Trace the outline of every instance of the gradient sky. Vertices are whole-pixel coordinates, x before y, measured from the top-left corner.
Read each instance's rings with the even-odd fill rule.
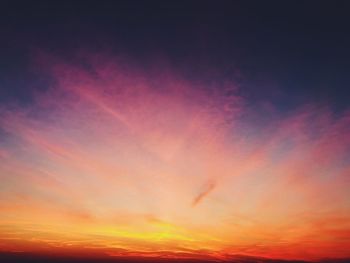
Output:
[[[49,6],[39,0],[24,11],[9,3],[0,23],[5,42],[1,44],[0,95],[0,252],[21,251],[43,253],[91,254],[229,259],[237,254],[287,259],[348,258],[350,254],[350,115],[347,90],[350,83],[347,72],[349,36],[341,1],[330,7],[321,3],[318,10],[312,5],[282,7],[273,2],[261,9],[261,4],[251,11],[246,4],[224,2],[219,6],[209,1],[163,5],[153,1],[149,4],[105,2],[101,4],[89,2],[83,7],[65,2]]]

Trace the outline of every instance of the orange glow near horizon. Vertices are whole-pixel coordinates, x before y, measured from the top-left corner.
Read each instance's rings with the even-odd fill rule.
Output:
[[[272,110],[261,122],[255,121],[259,116],[242,97],[231,94],[237,91],[234,84],[217,87],[198,85],[175,76],[168,71],[147,74],[107,61],[102,63],[95,59],[88,69],[57,62],[49,69],[55,80],[50,89],[36,96],[30,106],[6,106],[1,109],[0,122],[0,251],[17,251],[40,252],[60,251],[68,254],[99,253],[107,255],[184,257],[226,259],[238,254],[287,259],[312,259],[350,257],[350,114],[335,115],[325,109],[306,106],[284,115]]]

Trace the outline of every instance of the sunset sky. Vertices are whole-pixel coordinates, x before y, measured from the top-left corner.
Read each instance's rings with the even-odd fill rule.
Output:
[[[47,6],[38,0],[37,5],[1,18],[5,43],[1,44],[0,96],[0,252],[60,253],[70,255],[92,255],[183,258],[229,260],[236,255],[285,259],[320,260],[326,258],[350,258],[350,110],[346,91],[350,83],[346,70],[349,38],[344,37],[344,17],[337,7],[322,6],[315,11],[310,3],[302,9],[295,6],[287,13],[271,19],[266,18],[271,9],[267,7],[258,12],[260,18],[253,19],[247,5],[224,2],[210,11],[214,2],[207,1],[200,9],[194,0],[191,5],[126,4],[114,4],[78,6],[61,5]],[[339,18],[330,24],[323,13]],[[300,12],[301,25],[293,19],[296,10]],[[275,49],[273,43],[279,40],[283,48]],[[240,13],[234,19],[226,9]],[[323,25],[328,25],[322,32],[316,30]],[[8,10],[17,10],[15,6],[8,5]],[[279,13],[286,10],[278,5]],[[336,27],[338,33],[329,33]],[[310,31],[314,38],[308,38]]]

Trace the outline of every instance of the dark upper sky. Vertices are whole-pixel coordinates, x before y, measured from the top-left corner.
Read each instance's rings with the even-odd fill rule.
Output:
[[[135,62],[145,66],[161,58],[177,69],[182,74],[190,78],[225,79],[233,79],[240,85],[241,93],[251,101],[269,100],[282,110],[287,110],[301,104],[310,103],[330,104],[334,110],[344,110],[349,100],[350,74],[350,1],[164,1],[52,1],[8,1],[2,0],[0,10],[0,102],[16,99],[26,100],[37,80],[37,76],[30,69],[33,50],[42,50],[68,58],[78,50],[102,51],[107,50],[132,58]]]

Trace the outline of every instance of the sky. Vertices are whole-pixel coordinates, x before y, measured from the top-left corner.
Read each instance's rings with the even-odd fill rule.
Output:
[[[327,258],[350,258],[350,168],[349,53],[350,35],[346,1],[327,2],[309,1],[304,3],[269,1],[169,1],[88,1],[71,3],[67,1],[38,2],[5,1],[0,17],[0,150],[0,251],[50,254],[119,256],[229,260],[238,255],[285,259],[320,260]]]

